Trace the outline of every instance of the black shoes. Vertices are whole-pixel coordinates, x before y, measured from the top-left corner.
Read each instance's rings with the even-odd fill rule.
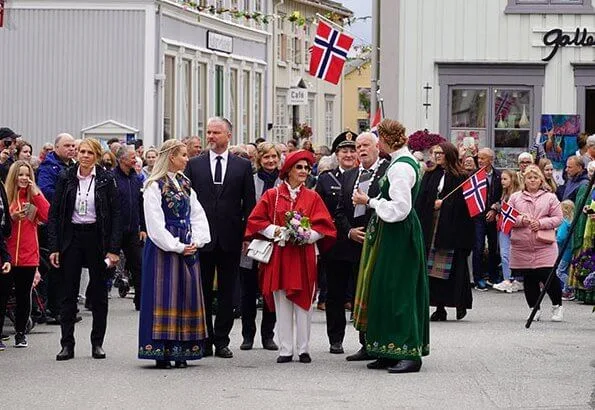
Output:
[[[215,351],[215,356],[222,358],[232,358],[233,356],[233,354],[229,347],[225,346],[226,347],[216,348]]]
[[[363,347],[354,354],[347,356],[346,359],[348,361],[365,361],[374,360],[374,357],[373,357],[369,355],[364,347]]]
[[[273,340],[274,339],[265,339],[267,340],[263,340],[262,343],[263,347],[265,350],[276,351],[278,350],[278,346],[277,345]]]
[[[208,357],[213,356],[213,349],[211,345],[209,346],[205,346],[203,350],[203,354],[202,357]]]
[[[175,361],[175,367],[183,369],[188,367],[187,361],[183,360],[184,361]]]
[[[307,353],[303,353],[299,355],[299,362],[302,363],[311,363],[312,360],[309,354]]]
[[[251,350],[253,347],[253,339],[248,339],[244,338],[242,343],[240,346],[240,350]]]
[[[156,368],[161,369],[171,369],[172,367],[170,362],[165,360],[156,360]]]
[[[63,349],[57,354],[56,359],[58,361],[65,361],[74,358],[74,348],[72,347],[66,346],[61,348]]]
[[[105,351],[103,350],[101,346],[93,346],[92,349],[92,357],[95,359],[105,359],[106,357]]]
[[[456,319],[459,320],[463,319],[466,315],[467,313],[467,309],[465,308],[461,308],[457,307],[456,310]]]
[[[330,348],[329,350],[331,354],[342,354],[344,353],[344,349],[343,348],[342,343],[338,342],[336,343],[331,343]]]
[[[399,360],[397,363],[387,368],[389,373],[408,373],[419,372],[421,368],[422,362],[421,360]]]
[[[386,369],[389,367],[395,364],[395,362],[387,359],[379,358],[378,359],[372,362],[367,364],[367,369],[378,370]]]
[[[430,321],[446,321],[447,319],[447,313],[445,309],[444,308],[440,309],[437,308],[432,314],[430,317]]]
[[[293,358],[292,356],[278,356],[277,361],[277,363],[285,363],[292,362]]]

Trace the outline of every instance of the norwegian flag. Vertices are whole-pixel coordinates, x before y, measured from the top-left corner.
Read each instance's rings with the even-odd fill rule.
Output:
[[[517,219],[516,218],[521,214],[506,202],[503,202],[502,205],[501,210],[498,216],[497,225],[497,229],[507,235],[509,235],[512,228],[515,224]]]
[[[487,190],[487,174],[484,168],[482,168],[463,183],[462,188],[470,216],[473,217],[483,212],[486,208]]]
[[[311,54],[309,74],[335,84],[339,82],[347,55],[354,39],[348,35],[340,32],[324,22],[319,21],[313,46],[311,48]]]
[[[375,127],[380,123],[382,119],[382,115],[380,107],[376,110],[376,112],[371,124],[371,127]]]

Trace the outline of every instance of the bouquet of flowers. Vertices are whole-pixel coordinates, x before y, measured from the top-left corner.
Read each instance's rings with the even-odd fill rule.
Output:
[[[305,245],[310,238],[311,230],[311,224],[309,218],[296,211],[288,211],[285,215],[285,236],[287,241],[295,245]]]
[[[575,269],[577,279],[581,282],[587,278],[591,273],[595,271],[595,254],[593,249],[588,249],[583,251],[571,262]]]

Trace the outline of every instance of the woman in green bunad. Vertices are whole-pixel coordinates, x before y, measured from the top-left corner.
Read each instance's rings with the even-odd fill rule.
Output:
[[[571,243],[573,247],[573,258],[580,258],[581,253],[589,250],[593,250],[595,243],[595,213],[591,213],[595,208],[595,201],[592,200],[595,193],[595,189],[587,193],[587,185],[583,185],[578,190],[575,204],[580,204],[585,196],[588,195],[585,205],[585,209],[580,213]],[[593,289],[589,290],[584,288],[583,282],[588,273],[579,267],[571,266],[569,272],[568,283],[568,287],[575,292],[567,295],[563,293],[563,300],[574,300],[581,301],[587,304],[595,304],[595,292]],[[587,168],[590,179],[595,171],[595,161],[590,161]],[[589,209],[589,214],[586,213]]]
[[[377,360],[366,365],[371,369],[388,369],[389,373],[400,373],[419,372],[423,357],[429,354],[429,297],[423,238],[419,220],[413,207],[420,185],[420,166],[408,150],[405,129],[398,121],[384,119],[378,127],[380,149],[391,156],[391,163],[380,183],[382,193],[373,200],[359,190],[352,195],[354,204],[366,204],[376,211],[367,227],[356,293],[354,316],[355,326],[358,330],[366,332],[366,348],[368,353]]]

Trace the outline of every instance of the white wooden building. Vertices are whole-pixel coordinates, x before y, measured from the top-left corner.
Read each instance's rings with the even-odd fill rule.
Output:
[[[515,155],[529,147],[540,128],[541,114],[579,114],[581,119],[581,130],[595,134],[595,10],[592,0],[411,0],[376,1],[379,8],[380,66],[379,85],[387,116],[401,120],[409,131],[426,128],[453,139],[472,131],[479,137],[481,145],[495,148],[500,166],[510,166]],[[506,116],[497,116],[497,106],[505,101],[511,108]]]

